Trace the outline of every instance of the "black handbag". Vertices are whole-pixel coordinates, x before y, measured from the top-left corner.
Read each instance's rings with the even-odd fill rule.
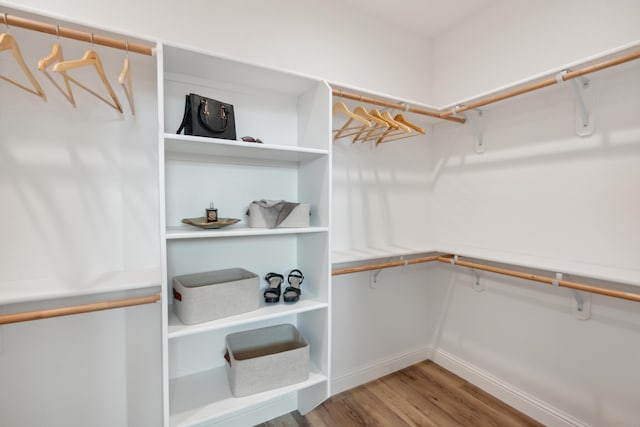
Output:
[[[185,106],[183,119],[176,133],[179,135],[184,128],[184,135],[200,136],[236,140],[235,119],[233,105],[225,103],[212,99],[193,94],[188,94],[185,98]]]

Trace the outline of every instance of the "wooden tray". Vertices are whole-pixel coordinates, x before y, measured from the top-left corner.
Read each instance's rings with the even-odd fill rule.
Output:
[[[205,217],[197,217],[195,218],[186,218],[182,219],[182,223],[192,225],[200,228],[207,229],[216,229],[220,228],[237,223],[241,221],[240,219],[232,218],[220,218],[215,222],[207,222]]]

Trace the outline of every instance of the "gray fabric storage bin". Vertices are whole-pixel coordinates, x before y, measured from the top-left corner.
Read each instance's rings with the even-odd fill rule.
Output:
[[[194,324],[255,310],[259,308],[259,278],[255,273],[239,268],[226,269],[178,276],[173,278],[174,310],[179,319],[185,324]]]
[[[239,397],[293,384],[307,380],[309,376],[309,346],[298,330],[292,324],[283,324],[274,326],[230,334],[226,336],[226,371],[233,396]]]

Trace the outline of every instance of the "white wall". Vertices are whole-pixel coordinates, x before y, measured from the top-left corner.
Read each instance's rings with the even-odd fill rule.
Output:
[[[591,295],[591,318],[585,321],[574,318],[571,313],[572,295],[568,289],[555,290],[551,286],[481,272],[481,283],[486,289],[480,293],[472,288],[476,277],[470,270],[441,264],[430,275],[431,293],[425,310],[438,312],[439,322],[435,324],[434,360],[492,393],[548,426],[568,426],[583,425],[620,427],[635,426],[640,418],[640,375],[636,366],[640,355],[640,317],[636,302],[624,301],[597,295]]]
[[[588,107],[596,113],[596,132],[588,138],[575,135],[575,106],[570,86],[556,86],[486,107],[481,121],[487,150],[483,155],[474,153],[471,127],[445,124],[435,126],[431,198],[439,248],[548,267],[551,272],[573,269],[575,281],[599,284],[592,276],[613,277],[638,284],[640,248],[640,198],[634,184],[640,181],[640,126],[637,113],[640,109],[640,63],[634,62],[592,75]],[[429,299],[426,309],[441,310],[442,316],[435,333],[436,359],[482,383],[472,371],[477,370],[506,385],[506,389],[494,388],[511,403],[525,409],[549,425],[561,425],[559,419],[591,425],[623,426],[636,425],[640,417],[640,377],[635,366],[640,355],[640,318],[636,303],[592,295],[591,318],[582,322],[571,315],[572,293],[540,284],[487,274],[480,274],[487,290],[475,293],[471,285],[474,276],[467,269],[442,267],[429,277],[447,292]],[[636,2],[505,2],[440,36],[434,44],[434,96],[442,104],[516,80],[640,38],[640,4]],[[581,19],[569,19],[573,10]],[[534,397],[528,404],[522,396]]]
[[[440,225],[436,230],[439,247],[465,247],[545,259],[549,263],[556,259],[568,262],[637,270],[640,251],[640,225],[637,220],[640,210],[640,197],[629,184],[640,180],[640,145],[640,129],[635,111],[640,107],[640,86],[637,75],[640,64],[630,63],[612,70],[591,76],[590,97],[593,101],[588,107],[595,112],[596,130],[592,136],[582,137],[575,134],[575,106],[571,87],[554,87],[486,108],[482,123],[487,151],[479,156],[473,149],[473,137],[470,127],[445,124],[436,127],[433,178],[434,221]]]
[[[460,23],[433,39],[431,94],[430,104],[440,106],[448,105],[558,67],[624,44],[640,40],[640,2],[633,0],[564,0],[560,1],[548,0],[503,0]]]
[[[116,0],[109,2],[90,2],[74,0],[25,0],[21,6],[46,10],[56,14],[71,17],[83,23],[104,26],[138,34],[156,37],[166,41],[203,49],[221,55],[276,67],[397,96],[426,102],[428,95],[430,41],[417,39],[402,27],[387,24],[338,0],[320,1],[272,0],[209,1],[201,0],[179,3],[169,1],[137,0],[134,8],[127,0]]]

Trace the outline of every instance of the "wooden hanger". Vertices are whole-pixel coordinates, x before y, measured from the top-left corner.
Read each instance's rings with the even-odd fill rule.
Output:
[[[376,123],[374,127],[364,134],[359,140],[364,143],[372,138],[377,136],[381,134],[390,129],[394,129],[397,127],[383,118],[382,114],[378,110],[374,108],[368,113],[376,119]],[[357,142],[355,138],[353,142]]]
[[[81,88],[93,95],[121,113],[123,113],[123,110],[119,100],[108,81],[98,54],[93,49],[93,42],[92,44],[92,48],[86,51],[84,55],[81,59],[56,63],[52,71],[63,74],[72,82]],[[67,74],[68,70],[87,66],[93,66],[102,82],[104,86],[107,90],[111,98],[112,102],[103,97]]]
[[[66,90],[59,85],[48,72],[47,68],[56,63],[64,62],[62,50],[60,45],[57,41],[53,46],[51,54],[38,62],[38,70],[42,72],[73,106],[75,109],[76,105],[75,100],[71,89],[70,80],[65,72],[63,75]]]
[[[127,97],[130,107],[132,115],[135,115],[135,108],[133,94],[132,79],[130,67],[129,62],[129,58],[128,41],[126,41],[127,54],[124,60],[123,68],[119,76],[119,83],[122,87]]]
[[[339,129],[334,137],[334,140],[340,138],[345,136],[340,136],[347,130],[352,129],[348,126],[355,120],[359,122],[367,127],[371,127],[371,123],[363,117],[350,111],[346,105],[342,102],[339,102],[333,105],[333,114],[340,112],[346,115],[349,117],[348,121]],[[350,135],[345,135],[346,136]]]
[[[46,95],[24,61],[17,42],[11,35],[7,33],[0,34],[0,51],[10,50],[15,60],[18,64],[33,86],[33,89],[23,85],[5,76],[0,74],[0,78],[22,89],[39,97],[46,102],[47,100]],[[7,21],[5,13],[5,24]]]
[[[388,111],[386,111],[382,113],[382,118],[387,121],[396,125],[398,130],[399,129],[405,132],[411,132],[411,128],[408,126],[402,123],[397,121],[392,117]]]
[[[388,128],[389,124],[384,120],[375,116],[370,114],[363,106],[359,105],[354,109],[354,113],[359,115],[369,120],[375,124],[374,128],[381,127]],[[362,125],[358,131],[350,135],[355,135],[354,139],[353,139],[352,143],[354,143],[359,139],[366,129],[366,126]]]
[[[384,120],[390,123],[390,128],[383,132],[366,138],[366,140],[369,140],[377,138],[376,145],[380,144],[383,140],[393,135],[411,133],[411,128],[403,123],[396,121],[387,110],[380,115]]]
[[[345,125],[340,130],[341,134],[335,134],[340,138],[348,137],[356,135],[353,141],[354,143],[364,131],[369,127],[371,127],[371,123],[354,126],[349,126],[349,123],[345,123]],[[375,117],[369,114],[363,106],[359,105],[353,110],[353,114],[361,117],[370,122],[387,124],[386,122]],[[347,130],[355,130],[355,132],[347,133],[341,133]]]
[[[401,114],[397,114],[394,118],[394,120],[407,126],[411,128],[414,132],[410,132],[410,134],[405,135],[396,137],[389,139],[386,138],[378,141],[377,144],[382,143],[394,141],[401,139],[417,136],[417,134],[422,134],[423,136],[426,132],[424,129],[410,122]]]
[[[372,115],[382,120],[388,124],[387,128],[378,127],[379,131],[375,133],[373,129],[367,133],[360,141],[365,142],[377,138],[383,138],[391,134],[400,133],[410,132],[411,129],[407,126],[394,120],[388,112],[381,113],[376,109],[372,109],[371,112]]]
[[[412,129],[421,134],[425,134],[425,130],[419,126],[416,125],[408,121],[403,115],[404,114],[397,114],[394,118],[394,120],[407,126]]]

